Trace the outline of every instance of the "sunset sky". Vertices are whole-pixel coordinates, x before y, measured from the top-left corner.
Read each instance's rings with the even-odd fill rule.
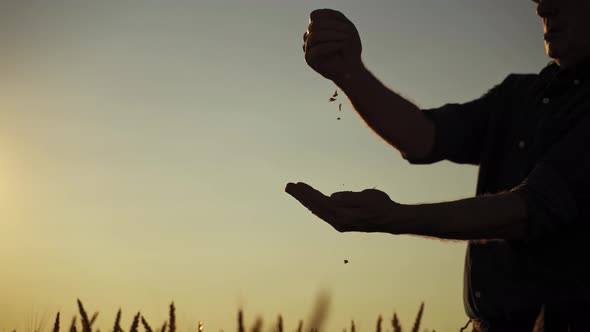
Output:
[[[194,331],[200,319],[208,331],[236,330],[236,311],[242,306],[249,327],[257,314],[273,322],[279,313],[284,315],[286,330],[295,330],[298,320],[308,318],[316,296],[322,289],[331,293],[331,309],[325,330],[340,331],[354,319],[361,331],[372,331],[379,313],[389,319],[395,310],[406,328],[413,322],[421,301],[426,301],[422,327],[439,331],[455,331],[467,321],[462,302],[462,289],[465,243],[387,234],[338,233],[284,192],[285,183],[303,181],[326,193],[377,187],[402,204],[441,202],[474,196],[478,168],[446,162],[414,167],[366,127],[343,94],[335,104],[327,101],[337,87],[305,65],[301,46],[310,11],[319,8],[339,9],[355,23],[362,37],[364,63],[382,81],[423,108],[476,99],[511,73],[538,73],[550,59],[544,53],[541,22],[532,1],[498,0],[304,0],[36,1],[0,1],[0,269],[0,331],[25,331],[30,321],[44,316],[51,322],[57,310],[62,312],[64,332],[76,310],[76,299],[80,297],[90,311],[101,311],[96,327],[110,332],[118,308],[122,307],[125,330],[138,310],[156,327],[166,319],[168,303],[175,300],[180,331]]]

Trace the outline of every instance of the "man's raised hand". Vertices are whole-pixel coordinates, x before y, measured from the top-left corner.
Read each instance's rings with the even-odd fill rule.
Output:
[[[303,47],[305,55],[305,60],[310,67],[323,76],[333,81],[337,81],[345,77],[349,74],[361,70],[363,66],[361,59],[362,48],[359,34],[353,23],[344,16],[341,12],[329,9],[319,9],[313,11],[310,15],[310,22],[306,31],[303,37],[304,42]]]

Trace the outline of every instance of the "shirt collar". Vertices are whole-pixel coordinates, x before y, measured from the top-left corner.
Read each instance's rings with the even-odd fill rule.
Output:
[[[579,63],[572,67],[566,68],[562,68],[554,61],[550,61],[549,63],[545,68],[553,74],[556,79],[581,79],[590,78],[590,56],[585,58]]]

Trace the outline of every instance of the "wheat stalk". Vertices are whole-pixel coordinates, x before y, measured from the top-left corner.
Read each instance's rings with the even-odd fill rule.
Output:
[[[303,330],[303,322],[301,319],[298,324],[297,332],[302,332]]]
[[[152,328],[150,326],[143,316],[142,315],[141,320],[142,324],[144,327],[146,331],[147,332],[153,332]]]
[[[60,324],[60,313],[58,312],[56,317],[54,325],[53,332],[59,332]]]
[[[120,326],[121,314],[121,310],[120,307],[117,313],[116,318],[113,329],[113,332],[122,332],[122,328]]]
[[[382,318],[382,317],[380,314],[377,321],[377,325],[376,330],[377,332],[381,332]]]
[[[281,315],[279,315],[278,318],[278,332],[283,332],[283,320]]]
[[[92,327],[92,326],[95,322],[97,318],[99,313],[97,312],[95,312],[90,320],[90,327]],[[98,330],[97,332],[99,332]]]
[[[243,311],[240,309],[238,313],[238,331],[241,332],[245,332],[244,324],[243,319]]]
[[[261,332],[262,330],[263,321],[261,317],[257,317],[251,330],[253,332]]]
[[[394,317],[393,315],[392,323],[393,331],[396,332],[402,332],[402,328],[401,327],[396,313],[394,311]]]
[[[72,332],[77,332],[76,323],[76,318],[78,317],[74,316],[71,322],[70,329],[69,331]]]
[[[130,328],[130,332],[138,332],[138,327],[139,323],[140,313],[138,312],[135,316],[133,320],[132,324]]]
[[[160,332],[165,332],[167,327],[167,322],[164,322],[160,330]]]
[[[424,306],[424,302],[422,302],[416,319],[413,326],[412,332],[419,332],[419,328],[421,321],[422,316],[423,314]]]
[[[77,301],[79,310],[81,317],[82,328],[82,332],[91,332],[91,325],[86,312],[81,301],[78,299]]]
[[[171,332],[176,332],[176,327],[175,310],[174,303],[173,301],[170,305],[169,314],[169,322],[168,331]]]

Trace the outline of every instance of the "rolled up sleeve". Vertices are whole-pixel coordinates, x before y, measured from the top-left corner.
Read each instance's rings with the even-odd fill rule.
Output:
[[[549,235],[554,236],[558,233],[570,227],[575,227],[578,222],[590,216],[588,207],[590,179],[590,150],[588,146],[590,142],[590,116],[586,116],[583,120],[566,134],[563,138],[553,145],[549,149],[524,180],[510,191],[519,195],[524,199],[527,209],[526,231],[524,237],[528,241],[534,241]]]
[[[457,163],[478,165],[488,130],[489,123],[492,112],[502,107],[505,100],[503,92],[510,83],[512,74],[506,77],[503,82],[495,86],[480,98],[464,103],[450,103],[437,108],[419,110],[434,123],[435,131],[435,138],[434,145],[429,155],[423,158],[417,158],[405,155],[402,156],[411,164],[431,164],[443,160],[447,160]]]

